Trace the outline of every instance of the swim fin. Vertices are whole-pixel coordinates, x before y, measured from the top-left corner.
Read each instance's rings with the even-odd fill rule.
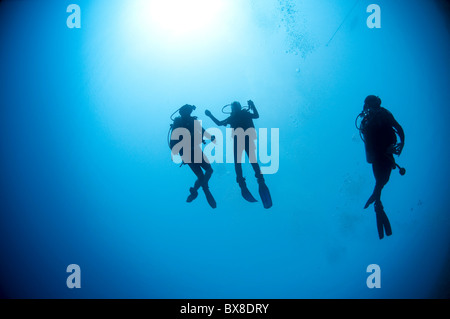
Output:
[[[268,209],[272,207],[272,201],[270,193],[268,188],[264,181],[260,181],[262,182],[259,182],[259,192],[261,199],[263,203],[264,208]]]
[[[203,190],[205,194],[207,200],[210,206],[214,209],[217,207],[216,201],[215,200],[209,189],[204,187]]]
[[[239,185],[241,189],[241,194],[243,198],[249,202],[257,202],[257,201],[248,189],[245,183]]]
[[[388,236],[392,236],[392,231],[390,223],[388,218],[384,210],[384,208],[381,202],[375,202],[375,208],[377,224],[378,234],[379,232],[379,238],[382,239],[384,238],[384,233]]]
[[[385,232],[387,236],[391,236],[392,235],[392,231],[390,223],[388,218],[386,214],[384,212],[384,226]]]
[[[384,210],[383,209],[381,213],[380,211],[380,216],[382,220],[382,225],[383,223],[385,233],[387,236],[391,236],[392,235],[392,231],[390,223],[388,218]]]
[[[364,209],[367,209],[371,204],[375,202],[376,198],[374,194],[372,194],[369,198],[364,207]]]
[[[376,212],[376,218],[377,228],[380,240],[384,238],[383,220],[381,213]]]
[[[196,189],[191,187],[190,190],[190,195],[188,197],[186,201],[189,203],[196,199],[198,195],[198,193]]]

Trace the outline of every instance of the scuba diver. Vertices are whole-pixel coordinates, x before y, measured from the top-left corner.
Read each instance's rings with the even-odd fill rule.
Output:
[[[209,189],[208,183],[211,177],[213,170],[206,156],[204,156],[201,146],[202,143],[205,143],[203,136],[214,142],[215,137],[210,135],[202,127],[196,116],[191,116],[191,114],[196,108],[195,106],[186,104],[172,114],[171,118],[173,122],[169,131],[170,139],[168,142],[174,156],[175,155],[179,154],[183,161],[183,165],[187,164],[191,169],[197,178],[193,187],[190,188],[190,194],[187,199],[188,204],[198,197],[198,190],[201,186],[210,206],[213,208],[217,207],[216,202]],[[188,130],[191,141],[189,141],[190,149],[185,149],[181,148],[179,151],[175,151],[174,146],[182,141],[173,139],[172,135],[175,130],[180,128]],[[175,112],[179,112],[180,116],[174,119]],[[201,159],[196,158],[196,154],[201,155]],[[200,136],[201,138],[197,140],[196,136]]]
[[[367,209],[373,202],[376,215],[378,233],[381,240],[384,236],[384,231],[388,237],[392,234],[391,226],[381,201],[381,191],[390,179],[390,175],[392,170],[398,167],[402,176],[406,173],[405,169],[400,167],[395,161],[393,154],[399,156],[402,152],[405,141],[405,135],[403,129],[390,112],[381,106],[381,100],[378,96],[370,95],[365,99],[363,112],[358,115],[356,120],[356,125],[360,132],[361,137],[365,145],[366,159],[368,163],[372,164],[373,172],[376,182],[374,190],[363,208]],[[400,138],[400,143],[397,143],[397,134]],[[361,119],[360,126],[357,122]]]
[[[255,173],[255,176],[259,185],[259,193],[265,209],[272,207],[272,201],[270,193],[265,181],[259,165],[256,159],[256,147],[255,142],[257,138],[253,119],[259,119],[259,114],[252,100],[248,100],[248,109],[243,109],[239,102],[234,102],[222,108],[222,112],[230,115],[227,119],[220,121],[212,115],[210,111],[206,109],[205,114],[212,119],[215,124],[219,126],[225,126],[229,125],[233,130],[232,136],[234,140],[234,159],[236,176],[236,180],[241,190],[241,194],[246,201],[253,202],[257,202],[248,189],[243,174],[241,161],[242,159],[243,151],[245,150]],[[231,106],[231,113],[225,113],[224,109],[229,106]],[[244,140],[238,138],[243,134],[245,136]]]

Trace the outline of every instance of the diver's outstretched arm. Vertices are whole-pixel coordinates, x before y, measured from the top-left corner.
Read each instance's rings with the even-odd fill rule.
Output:
[[[211,119],[216,125],[221,126],[226,126],[226,120],[220,121],[215,117],[212,114],[209,110],[206,110],[205,113],[207,116],[211,118]]]
[[[248,104],[253,112],[252,117],[253,119],[257,119],[259,118],[259,114],[257,110],[253,101],[249,99]]]

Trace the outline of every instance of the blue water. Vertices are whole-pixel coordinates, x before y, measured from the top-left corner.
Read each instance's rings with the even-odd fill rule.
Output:
[[[0,177],[1,184],[0,207],[0,285],[2,296],[13,298],[432,298],[449,296],[449,151],[448,112],[450,63],[449,20],[444,1],[377,1],[381,9],[382,29],[369,29],[366,24],[368,1],[361,0],[348,16],[355,1],[223,0],[200,16],[197,11],[159,12],[140,1],[7,1],[0,2]],[[258,128],[280,128],[280,168],[276,174],[265,176],[275,205],[269,210],[243,200],[236,183],[233,164],[215,164],[210,186],[218,204],[216,211],[209,207],[202,193],[191,205],[184,202],[196,176],[187,168],[172,163],[166,139],[170,114],[185,103],[195,104],[205,127],[214,127],[203,111],[208,108],[219,118],[221,107],[237,99],[243,103],[252,98],[261,116],[255,123]],[[406,131],[406,146],[398,162],[408,170],[403,178],[395,170],[381,197],[393,229],[393,235],[379,241],[373,209],[362,209],[374,186],[371,166],[365,162],[364,146],[353,123],[368,94],[378,94]],[[70,289],[66,285],[66,266],[77,263],[81,269],[81,289]],[[67,6],[74,2],[81,7],[81,29],[71,29],[66,26]],[[377,263],[381,269],[381,289],[368,289],[366,266]],[[257,196],[257,184],[249,164],[243,166],[250,190]],[[327,42],[346,17],[345,22],[327,47]]]

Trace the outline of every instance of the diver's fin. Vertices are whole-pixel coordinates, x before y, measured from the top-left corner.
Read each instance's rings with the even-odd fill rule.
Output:
[[[205,188],[204,186],[203,190],[205,194],[207,200],[210,206],[211,206],[214,210],[217,206],[216,202],[213,196],[209,190],[209,188]]]
[[[383,220],[384,219],[381,213],[376,212],[376,218],[377,228],[380,240],[384,238]]]
[[[392,234],[392,231],[391,226],[389,220],[385,214],[386,217],[385,218],[384,226],[386,235],[389,236],[393,235]]]
[[[364,209],[367,209],[371,204],[375,202],[376,199],[374,194],[372,194],[369,198],[364,207]]]
[[[263,203],[264,208],[268,209],[272,207],[272,201],[270,193],[268,188],[264,181],[260,181],[262,182],[259,182],[259,192],[261,199]]]
[[[384,229],[385,233],[387,236],[391,236],[392,235],[392,231],[390,223],[388,218],[386,214],[383,209],[382,216]]]
[[[241,194],[243,198],[249,202],[257,202],[257,201],[248,189],[246,185],[245,184],[241,184],[240,186],[241,190]]]
[[[196,199],[198,195],[198,193],[196,189],[191,187],[190,190],[190,195],[188,197],[186,201],[189,203]]]
[[[375,209],[377,222],[377,226],[380,239],[384,238],[384,233],[388,236],[392,236],[392,231],[390,223],[388,218],[384,210],[384,208],[381,202],[379,201],[375,203]]]

